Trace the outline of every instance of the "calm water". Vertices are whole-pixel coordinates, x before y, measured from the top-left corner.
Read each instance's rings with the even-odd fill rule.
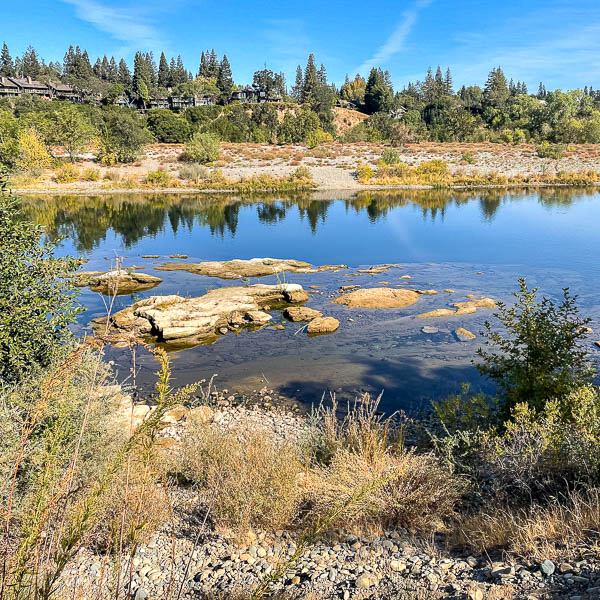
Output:
[[[45,226],[50,237],[64,236],[60,252],[88,257],[87,270],[108,270],[116,255],[124,257],[125,266],[136,265],[165,279],[157,289],[142,295],[178,293],[195,297],[214,287],[236,283],[180,272],[162,272],[153,270],[171,254],[187,254],[190,262],[258,257],[295,258],[318,264],[342,263],[350,266],[346,272],[305,275],[287,274],[288,281],[321,286],[307,304],[341,320],[340,330],[334,335],[311,338],[296,333],[300,325],[287,323],[285,332],[271,329],[224,336],[215,344],[173,353],[176,382],[183,383],[218,374],[219,386],[244,391],[270,383],[291,398],[309,402],[318,401],[324,391],[335,390],[344,396],[384,390],[385,408],[409,408],[459,389],[461,382],[471,382],[475,388],[491,389],[477,374],[471,362],[481,340],[459,343],[451,332],[461,326],[478,334],[491,311],[479,310],[476,315],[426,320],[415,319],[416,314],[463,300],[466,294],[481,294],[508,301],[520,275],[555,298],[565,286],[579,293],[582,311],[594,319],[589,351],[596,360],[600,355],[593,345],[600,326],[600,194],[588,191],[546,190],[531,192],[450,193],[441,191],[360,193],[351,195],[329,194],[270,198],[191,195],[22,197],[25,210],[33,220]],[[439,296],[422,296],[416,304],[403,310],[353,311],[331,303],[330,293],[348,282],[374,287],[380,280],[408,287],[438,289]],[[100,295],[84,290],[81,297],[88,310],[82,316],[77,331],[83,333],[92,317],[104,314],[104,303]],[[403,265],[378,276],[343,277],[360,267],[397,262]],[[129,362],[125,353],[116,350],[111,354],[125,375]],[[141,379],[149,382],[155,364],[143,357]],[[440,328],[437,334],[424,334],[421,330],[425,324]],[[121,309],[134,300],[121,296],[116,302]],[[142,259],[145,254],[161,254],[161,260]],[[455,295],[441,293],[443,288],[455,289]],[[410,281],[399,279],[408,273]]]

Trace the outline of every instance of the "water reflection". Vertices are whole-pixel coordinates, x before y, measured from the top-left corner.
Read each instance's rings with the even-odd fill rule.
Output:
[[[208,228],[213,236],[235,236],[238,229],[240,210],[250,207],[255,208],[259,223],[273,226],[288,219],[291,211],[296,212],[300,222],[307,225],[313,235],[327,222],[329,209],[336,199],[322,199],[317,195],[236,197],[219,195],[153,194],[115,194],[111,195],[89,195],[25,196],[21,198],[26,215],[37,224],[43,225],[51,238],[67,238],[72,240],[78,252],[89,252],[98,247],[111,229],[120,239],[124,248],[130,248],[143,238],[154,237],[169,228],[175,236],[182,230],[192,231],[196,227]],[[411,206],[419,207],[423,220],[444,220],[449,208],[476,202],[485,221],[492,222],[503,204],[508,202],[513,203],[533,197],[530,191],[489,189],[483,192],[449,192],[445,190],[420,190],[359,192],[343,199],[346,210],[366,215],[370,223],[385,220],[394,209]],[[543,188],[535,192],[536,201],[543,206],[568,206],[577,200],[593,194],[588,190]]]

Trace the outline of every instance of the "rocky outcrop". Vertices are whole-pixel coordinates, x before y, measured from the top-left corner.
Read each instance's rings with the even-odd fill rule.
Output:
[[[319,317],[322,317],[322,313],[320,311],[306,307],[289,307],[284,310],[284,316],[290,320],[294,322],[305,321],[311,321]]]
[[[319,334],[332,333],[336,331],[339,327],[339,321],[332,317],[319,317],[310,321],[307,327],[308,334]]]
[[[246,260],[236,259],[228,261],[210,261],[192,264],[168,262],[155,268],[158,270],[169,271],[183,270],[196,274],[230,280],[240,279],[246,277],[261,277],[283,272],[306,273],[316,273],[324,271],[336,271],[348,267],[344,265],[327,265],[316,267],[306,262],[288,259],[257,258]]]
[[[469,341],[476,338],[475,334],[468,330],[463,328],[459,328],[455,330],[455,334],[459,341],[463,342],[468,341]]]
[[[250,326],[261,326],[271,320],[271,316],[266,311],[272,303],[293,303],[305,301],[308,297],[300,285],[294,284],[270,285],[257,284],[245,287],[225,287],[211,290],[201,297],[193,298],[185,298],[177,295],[163,296],[154,296],[140,301],[127,308],[112,315],[108,324],[109,330],[127,332],[142,336],[150,335],[162,342],[193,344],[214,340],[221,333]],[[95,321],[96,326],[102,325],[102,321]]]
[[[94,271],[79,272],[75,274],[73,282],[76,287],[89,287],[92,291],[101,293],[107,295],[126,295],[151,289],[159,285],[163,279],[144,273],[122,269],[108,272]]]
[[[413,290],[382,288],[367,288],[344,294],[333,301],[336,304],[346,305],[349,308],[371,308],[375,309],[390,308],[402,308],[416,303],[420,295]]]
[[[497,305],[493,299],[489,298],[480,298],[480,299],[463,302],[454,303],[453,305],[456,310],[446,308],[438,309],[425,313],[417,315],[417,318],[424,318],[439,317],[456,316],[472,314],[476,312],[478,308],[495,308]]]
[[[417,318],[436,318],[441,317],[452,316],[456,314],[456,311],[449,309],[438,309],[431,311],[417,315]]]

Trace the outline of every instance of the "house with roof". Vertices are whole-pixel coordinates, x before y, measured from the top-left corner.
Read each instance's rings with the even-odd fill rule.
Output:
[[[52,99],[62,100],[66,101],[77,102],[82,102],[82,95],[67,84],[51,82],[49,86],[52,92]]]
[[[30,77],[25,77],[21,78],[11,77],[11,81],[16,84],[19,90],[19,95],[25,94],[29,94],[49,99],[52,97],[52,90],[48,85],[40,81],[34,80]]]
[[[19,89],[16,83],[13,82],[10,78],[4,77],[0,77],[0,97],[15,97],[19,96]]]

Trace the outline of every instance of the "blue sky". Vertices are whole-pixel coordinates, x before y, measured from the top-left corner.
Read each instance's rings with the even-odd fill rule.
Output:
[[[87,49],[93,61],[98,54],[124,56],[130,63],[135,49],[152,50],[158,56],[163,49],[168,56],[181,53],[186,67],[196,73],[201,49],[214,47],[219,55],[228,54],[237,84],[251,82],[253,71],[264,66],[284,73],[292,84],[297,63],[304,65],[309,52],[315,52],[317,63],[324,63],[333,82],[342,83],[346,73],[367,73],[373,64],[390,70],[397,89],[410,80],[422,79],[428,66],[450,66],[456,85],[475,83],[482,85],[490,69],[501,64],[508,77],[526,81],[532,91],[542,79],[548,88],[568,89],[588,85],[600,90],[600,2],[596,0],[463,0],[372,0],[368,2],[352,0],[255,1],[225,0],[25,0],[18,9],[10,0],[0,0],[11,11],[3,10],[0,41],[5,40],[13,55],[22,53],[30,42],[46,60],[61,60],[70,42]]]

